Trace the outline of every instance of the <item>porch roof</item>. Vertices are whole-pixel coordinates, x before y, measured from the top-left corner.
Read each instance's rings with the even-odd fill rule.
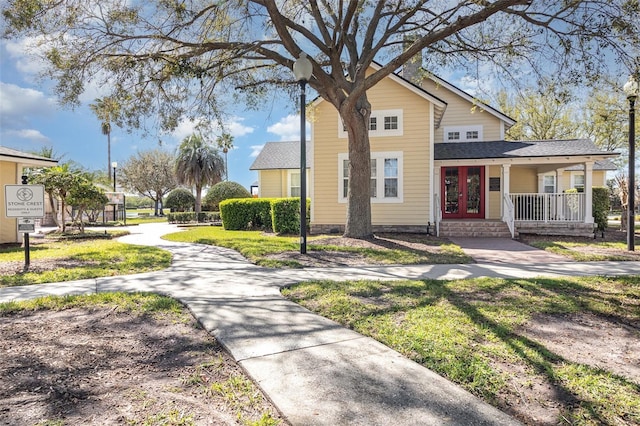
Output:
[[[57,166],[58,160],[16,150],[11,148],[0,146],[0,160],[32,166]]]
[[[295,169],[300,168],[300,141],[287,141],[285,142],[267,142],[252,164],[249,170],[262,170],[285,169]],[[307,168],[309,168],[309,161],[311,153],[309,143],[306,146]]]
[[[446,143],[436,143],[434,151],[435,160],[483,159],[487,158],[498,159],[544,157],[579,156],[618,156],[618,153],[601,151],[592,141],[585,139],[572,139],[570,140],[519,141],[460,142]]]

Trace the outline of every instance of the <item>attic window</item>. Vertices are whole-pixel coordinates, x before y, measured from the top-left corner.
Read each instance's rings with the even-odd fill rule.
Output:
[[[468,126],[448,126],[444,128],[444,142],[458,142],[479,141],[483,140],[483,125],[470,125]]]
[[[369,123],[369,137],[384,137],[403,136],[403,109],[395,109],[393,110],[373,110],[371,113]],[[338,138],[347,138],[347,134],[346,127],[340,118],[339,119]]]

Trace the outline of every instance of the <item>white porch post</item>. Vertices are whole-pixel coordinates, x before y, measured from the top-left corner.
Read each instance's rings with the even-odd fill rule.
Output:
[[[502,198],[501,202],[502,210],[501,214],[503,222],[507,220],[506,213],[507,209],[505,201],[505,197],[510,193],[510,164],[503,164],[501,169],[502,175],[502,181],[501,194]]]
[[[593,169],[593,162],[584,162],[584,175],[585,183],[584,181],[585,203],[585,214],[584,223],[594,223],[593,213],[592,208],[592,202],[593,196],[592,189],[593,175],[592,177]]]
[[[565,220],[563,213],[564,209],[561,201],[562,199],[560,195],[554,195],[555,211],[556,220]],[[564,190],[563,180],[562,180],[564,169],[556,169],[556,194],[562,194]]]
[[[439,217],[439,212],[435,210],[440,207],[442,202],[441,198],[442,194],[440,194],[441,189],[441,183],[440,166],[433,166],[433,180],[431,183],[432,190],[431,194],[432,194],[430,202],[431,206],[430,223],[434,224],[438,221]],[[437,205],[436,200],[436,196],[440,201],[440,206]]]

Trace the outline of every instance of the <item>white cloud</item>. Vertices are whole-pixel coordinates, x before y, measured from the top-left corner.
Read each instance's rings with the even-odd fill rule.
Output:
[[[285,141],[300,140],[300,115],[288,115],[280,120],[279,122],[272,125],[267,128],[268,132],[279,136],[281,141]],[[308,136],[311,132],[307,132]]]
[[[263,145],[253,145],[250,147],[252,151],[250,155],[250,157],[257,157],[263,148],[264,147],[264,143]]]
[[[41,73],[46,68],[46,63],[41,54],[45,49],[44,39],[41,35],[40,37],[27,37],[17,40],[6,41],[4,44],[5,48],[11,59],[15,61],[16,69],[21,73],[29,77],[33,77]]]
[[[57,108],[56,102],[52,99],[45,96],[43,92],[33,89],[20,87],[16,85],[0,82],[0,98],[2,101],[0,104],[0,121],[6,126],[17,123],[26,122],[27,117],[40,116],[50,116]]]
[[[50,139],[44,135],[40,131],[33,129],[23,129],[21,130],[10,130],[6,132],[7,136],[11,137],[15,137],[28,140],[35,142],[50,142]]]
[[[202,124],[205,120],[199,119],[193,120],[185,119],[181,121],[172,133],[172,135],[176,140],[181,141],[190,135],[198,132],[198,126]],[[254,128],[242,124],[245,118],[239,117],[231,117],[229,122],[224,123],[224,129],[234,137],[240,137],[254,132]],[[218,136],[222,134],[222,127],[214,124],[211,132],[213,141]]]

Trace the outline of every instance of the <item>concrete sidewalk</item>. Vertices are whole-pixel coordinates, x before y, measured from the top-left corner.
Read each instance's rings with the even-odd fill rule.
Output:
[[[513,264],[423,265],[411,266],[340,268],[313,268],[297,270],[280,270],[261,268],[249,263],[235,251],[218,247],[168,242],[159,236],[178,229],[166,224],[150,224],[131,228],[132,233],[121,241],[158,246],[171,251],[174,257],[171,267],[159,272],[72,282],[0,289],[0,301],[21,300],[48,294],[76,294],[112,291],[152,291],[170,295],[185,303],[205,328],[217,338],[256,381],[293,425],[517,425],[516,420],[483,402],[457,386],[381,344],[317,315],[283,298],[278,290],[283,286],[310,279],[457,279],[479,276],[512,277],[638,274],[640,268],[637,262],[604,262],[584,264],[561,262],[538,265],[530,264],[523,268]]]

